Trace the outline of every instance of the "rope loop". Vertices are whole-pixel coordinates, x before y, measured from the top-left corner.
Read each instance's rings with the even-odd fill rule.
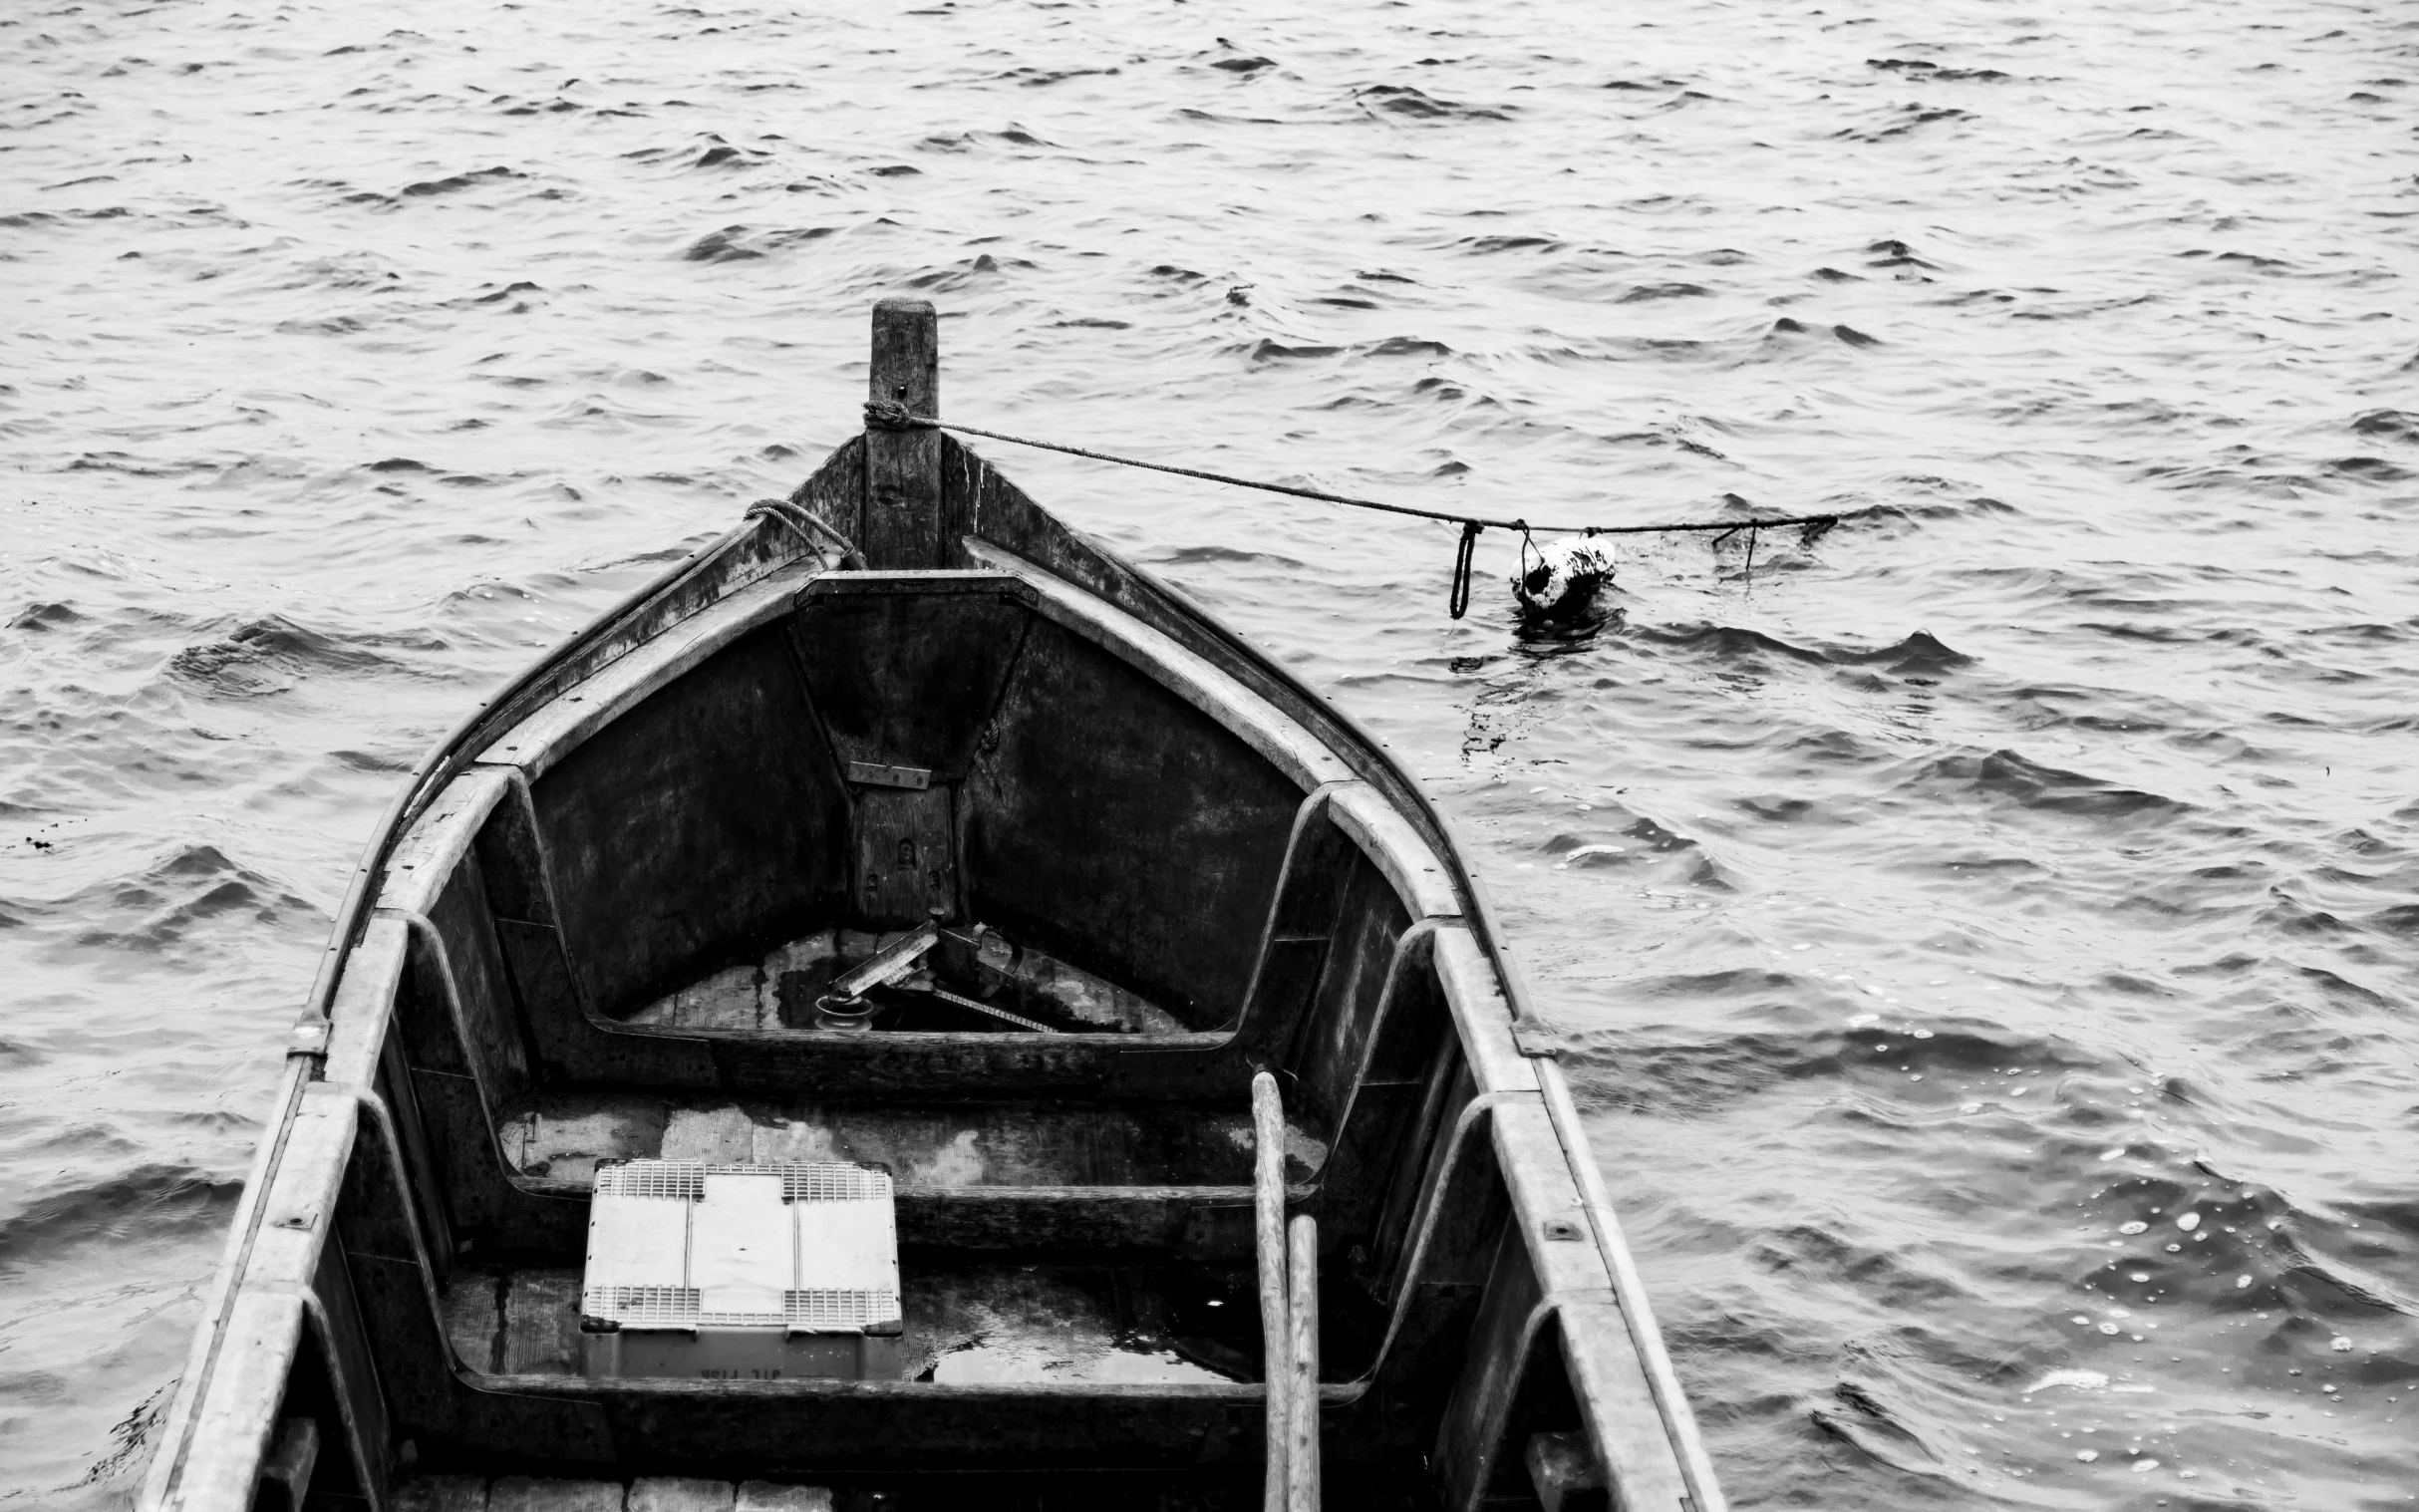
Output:
[[[1459,541],[1448,596],[1448,610],[1450,619],[1459,620],[1466,614],[1471,594],[1475,542],[1485,526],[1474,520],[1465,520]]]
[[[1546,565],[1543,550],[1534,540],[1530,527],[1524,518],[1512,520],[1512,526],[1521,532],[1518,582],[1522,585],[1525,592],[1538,592],[1544,587]],[[1540,559],[1536,566],[1531,566],[1532,553]]]
[[[862,570],[868,564],[850,540],[799,504],[789,499],[768,497],[755,501],[746,512],[747,519],[771,518],[784,525],[811,548],[819,550],[826,543],[837,550],[843,567],[852,570]]]
[[[869,400],[862,409],[868,428],[893,431],[910,431],[936,428],[936,423],[917,415],[900,399]]]

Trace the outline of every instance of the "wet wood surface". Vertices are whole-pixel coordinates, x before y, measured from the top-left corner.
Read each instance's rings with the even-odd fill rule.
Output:
[[[945,565],[941,509],[941,435],[934,430],[874,430],[865,433],[865,508],[859,545],[874,568],[931,568]],[[872,354],[868,383],[868,400],[898,402],[919,415],[939,415],[938,317],[930,301],[887,298],[876,305],[872,318]]]

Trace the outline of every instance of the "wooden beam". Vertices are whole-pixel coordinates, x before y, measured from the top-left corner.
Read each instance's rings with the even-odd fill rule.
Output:
[[[865,436],[865,493],[862,525],[857,540],[869,567],[877,570],[930,569],[945,566],[941,511],[941,434],[936,430],[889,430],[869,426]],[[868,399],[903,403],[912,413],[938,417],[937,312],[929,301],[892,298],[879,302],[873,311]]]
[[[1259,1293],[1264,1339],[1262,1371],[1266,1401],[1266,1475],[1264,1505],[1266,1512],[1286,1512],[1288,1488],[1287,1449],[1290,1420],[1288,1398],[1291,1381],[1285,1223],[1285,1127],[1276,1078],[1266,1070],[1257,1073],[1252,1082],[1256,1163],[1255,1195]]]
[[[1319,1512],[1322,1505],[1320,1437],[1321,1421],[1317,1224],[1312,1215],[1294,1215],[1289,1230],[1288,1384],[1286,1449],[1287,1501],[1289,1512]]]

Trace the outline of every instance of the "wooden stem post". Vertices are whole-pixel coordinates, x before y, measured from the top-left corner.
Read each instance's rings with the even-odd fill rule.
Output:
[[[869,567],[876,570],[929,569],[946,565],[941,515],[941,433],[933,429],[891,430],[868,426],[865,439],[865,494],[858,544]],[[894,298],[879,301],[872,314],[869,400],[902,402],[913,413],[938,418],[937,312],[930,301]]]
[[[1255,1202],[1259,1295],[1264,1337],[1263,1360],[1266,1453],[1265,1512],[1286,1512],[1288,1488],[1286,1449],[1290,1427],[1287,1389],[1293,1373],[1288,1319],[1286,1238],[1285,1234],[1284,1123],[1278,1086],[1272,1073],[1260,1071],[1252,1082],[1256,1161]]]

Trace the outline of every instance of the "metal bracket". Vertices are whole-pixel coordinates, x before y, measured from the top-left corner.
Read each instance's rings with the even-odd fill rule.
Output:
[[[931,786],[932,772],[927,768],[887,764],[851,759],[847,764],[847,781],[858,784],[917,790],[925,790]]]
[[[329,1022],[307,1012],[293,1027],[287,1044],[287,1056],[292,1057],[304,1057],[324,1060],[329,1051],[331,1032]]]
[[[912,970],[921,956],[939,941],[938,927],[928,923],[880,950],[868,960],[833,981],[829,996],[841,1000],[856,999],[874,987],[886,985]]]
[[[1569,1037],[1560,1029],[1535,1019],[1516,1018],[1512,1026],[1512,1040],[1519,1053],[1526,1058],[1554,1059],[1570,1047]]]

